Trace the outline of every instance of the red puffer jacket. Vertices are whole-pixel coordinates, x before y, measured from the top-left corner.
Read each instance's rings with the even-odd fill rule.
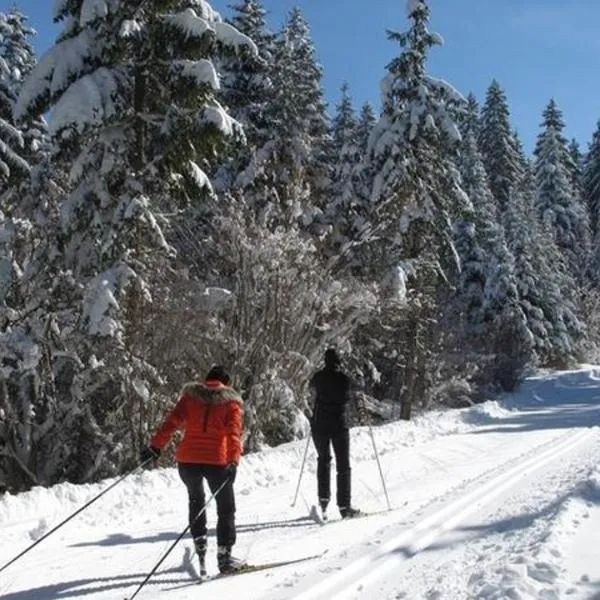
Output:
[[[208,380],[203,383],[188,383],[183,388],[176,406],[168,416],[150,441],[150,445],[162,449],[170,440],[177,429],[184,430],[183,440],[177,448],[176,457],[177,462],[216,465],[238,464],[241,456],[241,449],[243,402],[240,396],[236,391],[217,380]]]

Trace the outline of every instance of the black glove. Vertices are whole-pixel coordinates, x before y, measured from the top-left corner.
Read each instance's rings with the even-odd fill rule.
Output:
[[[226,466],[225,470],[227,475],[227,477],[232,484],[234,483],[236,477],[237,471],[237,466],[235,463],[231,463]]]
[[[161,449],[151,446],[143,449],[140,454],[140,460],[142,464],[150,463],[150,461],[155,462],[159,457],[161,453]]]

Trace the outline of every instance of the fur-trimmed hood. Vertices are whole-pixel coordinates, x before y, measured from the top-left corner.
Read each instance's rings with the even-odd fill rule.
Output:
[[[211,405],[221,405],[230,402],[236,402],[243,407],[243,401],[239,393],[232,388],[227,386],[211,387],[202,382],[189,382],[184,385],[181,391],[181,396],[187,395]]]

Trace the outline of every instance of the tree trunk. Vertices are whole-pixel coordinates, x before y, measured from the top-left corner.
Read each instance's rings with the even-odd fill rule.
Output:
[[[416,314],[408,329],[408,348],[407,363],[405,371],[405,384],[403,393],[401,397],[401,403],[400,420],[410,420],[412,412],[412,407],[419,374],[418,341],[418,335],[419,327],[418,323],[419,315]]]
[[[144,111],[147,83],[147,79],[144,66],[137,66],[135,74],[134,93],[133,104],[134,102],[135,126],[134,155],[132,161],[134,168],[137,172],[141,171],[145,164],[146,126],[142,115]]]

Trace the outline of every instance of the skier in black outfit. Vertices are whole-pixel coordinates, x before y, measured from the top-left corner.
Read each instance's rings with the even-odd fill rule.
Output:
[[[335,453],[337,477],[337,504],[342,518],[353,518],[361,512],[351,506],[351,492],[350,439],[347,418],[347,405],[350,399],[350,379],[340,368],[340,358],[334,349],[328,349],[325,353],[325,367],[314,374],[310,382],[315,394],[315,403],[311,423],[311,432],[318,456],[317,474],[319,503],[324,517],[330,500],[330,489],[331,445]]]

